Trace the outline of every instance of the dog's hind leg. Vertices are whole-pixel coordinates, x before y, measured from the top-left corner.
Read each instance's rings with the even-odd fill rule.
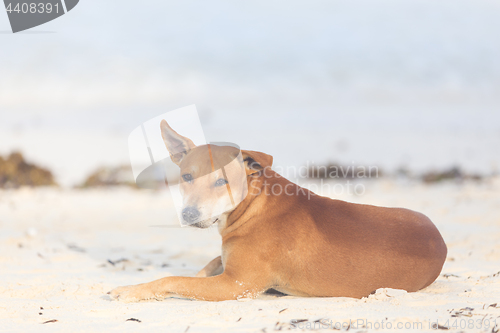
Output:
[[[223,268],[221,256],[218,256],[218,257],[214,259],[210,262],[201,270],[194,276],[196,277],[207,277],[214,276],[222,274],[223,270]]]

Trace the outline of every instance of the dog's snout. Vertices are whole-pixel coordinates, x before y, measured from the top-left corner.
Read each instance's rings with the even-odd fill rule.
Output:
[[[187,207],[183,209],[182,214],[183,218],[186,222],[191,223],[195,221],[200,215],[200,212],[194,207]]]

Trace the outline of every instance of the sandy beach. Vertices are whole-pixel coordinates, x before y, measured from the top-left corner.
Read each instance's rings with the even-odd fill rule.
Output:
[[[325,330],[338,329],[356,332],[411,330],[421,332],[436,330],[494,332],[495,319],[500,323],[500,178],[475,182],[446,182],[429,185],[406,180],[379,180],[363,183],[366,191],[362,196],[322,194],[348,201],[386,206],[407,207],[424,213],[430,217],[440,230],[448,246],[448,256],[441,275],[432,285],[416,293],[387,289],[382,289],[364,299],[338,298],[303,298],[266,294],[254,300],[213,302],[194,301],[176,298],[136,303],[112,302],[105,293],[117,286],[141,283],[171,275],[193,275],[209,261],[219,255],[221,240],[215,227],[205,230],[179,227],[168,192],[160,192],[122,188],[102,190],[81,190],[48,188],[9,190],[0,190],[0,272],[0,319],[2,332],[132,332],[156,330],[168,332],[271,332],[277,330]]]

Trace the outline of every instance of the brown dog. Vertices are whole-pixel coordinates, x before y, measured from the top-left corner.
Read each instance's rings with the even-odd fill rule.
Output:
[[[193,299],[213,301],[232,300],[244,297],[252,298],[271,288],[290,295],[303,296],[351,297],[362,298],[381,287],[417,291],[431,284],[439,275],[447,254],[447,248],[436,226],[424,215],[407,209],[378,207],[369,205],[355,204],[320,196],[298,186],[271,170],[272,157],[260,152],[242,151],[248,191],[232,186],[233,196],[243,195],[241,203],[216,217],[204,220],[203,216],[211,217],[210,207],[221,205],[216,191],[225,183],[223,175],[215,173],[213,177],[197,177],[214,171],[212,155],[223,161],[225,157],[239,153],[231,148],[208,145],[196,147],[191,140],[178,134],[163,120],[161,124],[162,136],[174,162],[178,164],[184,181],[181,185],[185,208],[182,217],[187,220],[199,219],[193,226],[205,229],[216,222],[222,238],[222,255],[214,259],[194,277],[167,277],[148,283],[117,288],[108,293],[115,299],[130,301],[180,296]],[[213,193],[208,198],[201,195],[210,186]],[[276,191],[277,186],[283,191]]]

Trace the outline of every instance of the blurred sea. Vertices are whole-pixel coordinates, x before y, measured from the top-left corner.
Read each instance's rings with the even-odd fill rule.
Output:
[[[23,33],[12,35],[6,14],[0,13],[0,155],[16,149],[22,150],[28,159],[53,169],[60,184],[71,185],[82,180],[97,165],[115,165],[128,162],[127,136],[140,123],[168,111],[187,105],[197,104],[207,140],[235,142],[245,149],[260,150],[275,156],[275,165],[284,166],[333,161],[379,165],[381,169],[393,170],[401,166],[419,170],[457,165],[474,172],[491,173],[500,169],[500,2],[489,0],[458,0],[294,1],[210,2],[188,1],[99,1],[85,0],[69,13],[54,21]]]

